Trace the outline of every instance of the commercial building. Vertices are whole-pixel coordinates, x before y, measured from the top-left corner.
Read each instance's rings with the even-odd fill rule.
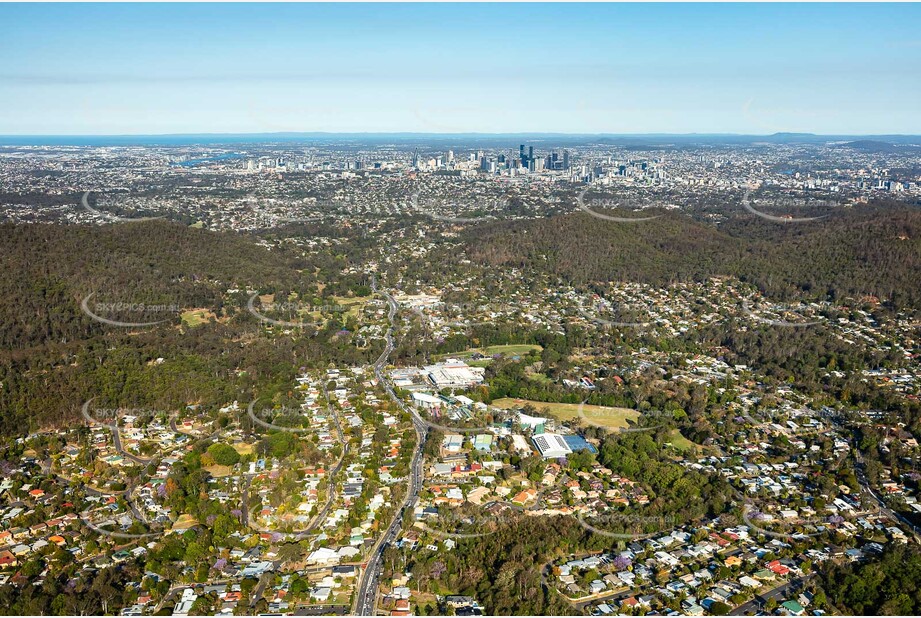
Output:
[[[469,388],[481,384],[484,379],[485,368],[471,367],[462,361],[454,359],[448,359],[443,363],[424,367],[423,371],[433,386],[438,389],[447,388]]]
[[[564,436],[558,434],[545,433],[532,437],[532,441],[542,457],[546,459],[553,459],[565,457],[572,452],[565,439]]]

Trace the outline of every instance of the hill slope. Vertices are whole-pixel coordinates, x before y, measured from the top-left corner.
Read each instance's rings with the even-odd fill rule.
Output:
[[[53,341],[79,338],[102,332],[104,327],[87,316],[80,309],[81,300],[92,293],[94,302],[178,305],[182,307],[221,307],[222,293],[231,285],[253,284],[265,289],[297,282],[296,259],[262,248],[245,237],[199,230],[159,221],[114,226],[0,225],[0,328],[0,346],[13,349]],[[134,322],[162,316],[134,315]]]
[[[214,233],[160,221],[109,226],[0,225],[0,365],[0,436],[80,421],[80,406],[92,397],[100,405],[176,410],[191,404],[221,406],[255,392],[268,393],[287,388],[300,366],[324,365],[332,360],[355,365],[379,355],[380,349],[361,349],[334,334],[343,326],[332,320],[318,331],[277,337],[246,310],[247,287],[264,293],[295,290],[308,299],[317,293],[317,278],[327,283],[323,293],[343,293],[350,282],[338,275],[336,256],[311,256],[309,264],[297,249],[267,248],[254,239],[242,235]],[[117,320],[164,322],[146,328],[126,328],[99,323],[81,310],[81,301],[93,292],[93,310],[106,303],[167,305],[169,309],[150,312],[130,310],[124,315],[105,315]],[[214,319],[182,322],[181,311],[194,308]]]
[[[467,236],[468,250],[474,260],[493,266],[533,266],[577,283],[623,280],[663,285],[676,281],[697,280],[713,276],[730,275],[755,284],[768,296],[783,298],[800,296],[831,299],[872,294],[901,306],[921,307],[921,211],[903,208],[891,209],[872,208],[861,212],[838,213],[820,221],[794,225],[760,222],[746,226],[746,236],[729,233],[680,215],[669,214],[651,221],[629,224],[606,221],[581,213],[525,222],[507,223],[472,230]]]

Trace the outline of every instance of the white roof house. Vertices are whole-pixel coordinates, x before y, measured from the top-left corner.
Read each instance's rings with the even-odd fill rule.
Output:
[[[321,547],[313,551],[307,558],[307,564],[318,564],[325,565],[338,564],[340,560],[340,556],[337,552],[325,547]]]
[[[445,403],[437,397],[426,393],[416,392],[412,392],[412,398],[414,403],[419,406],[430,409],[442,406]]]
[[[545,433],[533,437],[532,440],[543,458],[557,458],[564,457],[573,452],[572,451],[562,436],[558,434],[553,434]]]
[[[533,430],[541,425],[545,425],[548,421],[547,418],[531,416],[521,413],[518,414],[518,423],[524,428],[529,428]]]

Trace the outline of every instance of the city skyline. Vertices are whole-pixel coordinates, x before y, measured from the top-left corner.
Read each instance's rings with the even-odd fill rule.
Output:
[[[0,135],[95,135],[266,134],[279,132],[481,134],[715,134],[768,135],[783,132],[847,135],[921,134],[916,102],[921,86],[911,76],[921,60],[918,7],[910,5],[288,5],[78,5],[4,5],[0,10],[4,25],[0,57],[6,61],[0,80]]]

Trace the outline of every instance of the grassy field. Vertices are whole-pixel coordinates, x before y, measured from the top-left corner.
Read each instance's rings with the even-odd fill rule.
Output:
[[[670,434],[670,444],[678,450],[685,452],[696,451],[699,446],[683,436],[678,429],[674,429]]]
[[[357,317],[363,306],[373,298],[369,297],[342,297],[334,296],[323,300],[323,307],[336,307],[339,314],[339,308],[344,309],[343,313],[347,316]],[[292,321],[302,320],[319,321],[323,318],[323,310],[311,311],[307,308],[314,308],[306,301],[300,301],[293,297],[286,300],[278,300],[278,304],[291,303],[295,305],[300,302],[304,303],[303,307],[296,311],[296,316],[280,317],[276,319]],[[259,296],[261,304],[271,306],[275,301],[273,294]],[[266,314],[273,318],[272,311]]]
[[[372,297],[354,297],[350,298],[344,297],[334,297],[330,304],[341,305],[348,308],[345,312],[346,316],[358,317],[359,313],[362,308]]]
[[[523,356],[532,350],[542,351],[542,346],[535,344],[510,344],[506,345],[501,345],[489,346],[485,348],[471,348],[464,351],[438,355],[437,359],[452,358],[465,359],[476,353],[489,357],[496,354],[500,354],[508,356]]]
[[[242,456],[248,455],[252,453],[254,449],[252,444],[237,443],[232,445],[235,450]]]
[[[173,531],[180,531],[187,530],[195,526],[199,523],[194,517],[188,514],[182,514],[176,521],[173,525],[172,528]]]
[[[221,478],[225,477],[230,476],[233,470],[232,466],[227,466],[216,464],[202,468],[209,472],[210,475],[215,478]]]
[[[511,344],[507,345],[501,345],[489,346],[484,349],[474,349],[480,353],[488,356],[496,354],[511,355],[525,355],[533,350],[540,352],[543,350],[542,346],[535,344]]]
[[[554,380],[544,374],[540,373],[531,373],[526,371],[526,376],[528,380],[541,384],[548,385],[553,384]]]
[[[195,327],[215,319],[216,317],[214,313],[207,309],[192,309],[181,314],[181,319],[184,324],[190,327]]]
[[[639,416],[639,412],[631,409],[590,405],[584,405],[581,411],[586,423],[611,429],[624,428],[628,427],[628,421],[635,421]],[[518,399],[504,398],[493,401],[492,405],[499,408],[508,409],[530,404],[537,409],[539,414],[548,409],[548,414],[561,421],[566,421],[578,417],[580,404],[550,403]]]

